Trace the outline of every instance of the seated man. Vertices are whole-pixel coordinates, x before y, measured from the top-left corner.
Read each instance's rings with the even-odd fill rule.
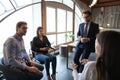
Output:
[[[6,74],[10,74],[8,76],[11,75],[11,77],[16,77],[19,79],[6,79],[9,80],[39,80],[43,77],[43,73],[41,72],[44,68],[43,66],[39,64],[35,64],[30,58],[27,54],[24,46],[24,42],[22,36],[26,34],[27,30],[27,23],[23,21],[21,21],[17,23],[16,28],[16,34],[14,36],[10,37],[5,41],[3,49],[3,56],[4,64],[7,68],[8,69],[13,70],[13,72],[11,71]],[[16,73],[18,73],[13,76],[11,74],[13,74],[14,70]],[[23,78],[18,75],[23,75],[24,79],[20,79]]]
[[[23,74],[21,73],[20,75],[20,72],[15,69],[12,69],[5,65],[1,65],[0,63],[0,80],[27,80],[28,78]]]

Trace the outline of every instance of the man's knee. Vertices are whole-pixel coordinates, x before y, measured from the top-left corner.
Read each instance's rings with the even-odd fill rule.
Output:
[[[36,74],[38,74],[38,79],[41,79],[43,77],[43,73],[40,71]]]
[[[41,71],[45,70],[44,69],[44,66],[41,64],[39,64],[35,63],[35,66]]]

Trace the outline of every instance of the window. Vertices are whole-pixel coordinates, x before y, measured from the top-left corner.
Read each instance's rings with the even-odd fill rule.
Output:
[[[68,32],[71,36],[73,33],[73,29],[75,33],[76,34],[79,24],[83,21],[81,12],[78,6],[75,6],[75,25],[73,25],[74,20],[73,19],[74,14],[73,12],[74,2],[71,0],[45,0],[43,1],[47,1],[45,4],[46,11],[45,12],[47,13],[42,15],[42,11],[41,6],[42,6],[41,2],[42,0],[28,0],[24,1],[14,0],[1,0],[0,3],[0,25],[1,27],[0,32],[1,32],[0,36],[2,36],[0,41],[0,45],[4,45],[3,44],[8,37],[14,35],[15,31],[16,31],[15,28],[17,22],[22,20],[27,22],[28,24],[28,28],[26,36],[23,37],[25,42],[25,47],[28,49],[26,50],[30,49],[30,41],[34,38],[32,37],[36,36],[36,31],[38,26],[47,25],[45,26],[44,26],[46,30],[45,30],[49,40],[52,45],[53,46],[54,46],[66,43],[72,41],[72,39],[68,39],[66,36],[66,35]],[[0,46],[0,53],[2,53],[3,46]],[[28,6],[26,5],[32,4],[33,2],[33,5],[32,6]],[[45,21],[42,21],[42,17],[44,20]],[[46,19],[44,19],[44,16],[45,16]],[[73,26],[75,26],[74,30],[73,27]],[[4,35],[4,36],[2,35],[3,33]],[[25,7],[26,6],[28,7]],[[10,14],[11,13],[13,14]]]
[[[61,2],[62,4],[62,0],[44,0],[46,1],[50,1]]]
[[[42,26],[42,22],[41,18],[42,20],[41,14],[42,10],[41,12],[41,4],[35,4],[37,5],[33,5],[31,9],[32,9],[32,13],[33,17],[32,18],[33,22],[32,20],[33,26],[33,35],[36,35],[36,31],[38,26]]]
[[[72,31],[73,27],[73,13],[69,11],[67,11],[67,31]]]
[[[65,43],[65,38],[66,40],[65,35],[65,33],[60,33],[62,34],[58,34],[57,37],[57,42],[58,40],[57,44],[59,45]]]
[[[32,0],[12,0],[12,1],[16,7],[20,7],[24,6],[28,4],[31,4],[32,2]]]
[[[33,6],[30,6],[22,9],[16,12],[8,17],[3,21],[0,23],[1,28],[0,31],[1,32],[0,36],[3,36],[1,37],[2,39],[0,41],[0,46],[1,44],[0,49],[0,53],[2,53],[3,47],[3,45],[6,39],[11,36],[15,34],[16,32],[16,23],[19,21],[26,21],[28,24],[28,29],[26,34],[27,35],[23,37],[24,39],[26,49],[29,50],[30,48],[30,42],[36,34],[36,30],[38,26],[41,26],[41,3],[37,4]],[[3,35],[4,33],[4,37]]]
[[[64,35],[66,35],[66,42],[69,42],[73,40],[73,13],[69,11],[67,11],[67,28],[66,32],[68,32]]]
[[[56,39],[56,34],[51,34],[53,35],[47,35],[48,38],[51,44],[51,46],[56,46],[56,42],[57,44]]]
[[[57,22],[58,20],[57,25],[57,31],[60,32],[65,32],[66,30],[66,11],[61,9],[57,9]]]
[[[55,8],[47,7],[47,28],[46,26],[47,32],[56,32],[56,15]]]
[[[74,31],[75,29],[74,33],[75,31],[74,37],[75,35],[75,41],[77,37],[78,27],[79,29],[79,24],[83,22],[82,12],[81,11],[78,7],[79,6],[75,6],[75,26]]]
[[[71,0],[63,0],[63,4],[67,5],[68,6],[73,9],[73,1]]]
[[[0,9],[1,9],[5,11],[9,11],[7,10],[13,9],[13,8],[9,0],[1,0],[0,3],[1,8]],[[6,4],[7,4],[7,5],[6,6]]]
[[[65,10],[60,8],[56,8],[50,7],[47,6],[46,13],[47,11],[46,15],[47,13],[47,25],[46,29],[47,27],[47,32],[46,32],[50,40],[52,41],[49,42],[55,42],[54,43],[55,46],[58,45],[68,42],[72,41],[73,40],[66,37],[66,32],[69,32],[69,30],[72,35],[73,31],[73,12],[71,11]],[[53,41],[51,40],[51,39],[53,39],[55,40]],[[52,35],[54,35],[54,38],[53,37]]]
[[[7,38],[15,34],[16,32],[16,24],[18,21],[22,21],[22,20],[27,22],[28,24],[28,30],[26,36],[24,36],[25,43],[26,47],[28,47],[30,43],[29,41],[30,41],[33,36],[32,35],[33,31],[31,30],[33,29],[32,22],[32,17],[29,16],[32,16],[32,7],[31,6],[26,8],[25,8],[15,13],[15,14],[10,16],[6,19],[0,24],[1,27],[0,32],[1,32],[0,36],[2,36],[2,40],[1,38],[0,43],[1,46],[2,45],[1,47],[0,45],[0,51],[1,50],[3,49],[3,45],[4,43]],[[3,35],[4,33],[4,37]]]

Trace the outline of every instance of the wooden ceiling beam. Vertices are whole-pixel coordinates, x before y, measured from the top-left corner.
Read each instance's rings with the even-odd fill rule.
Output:
[[[82,2],[88,5],[90,4],[92,0],[79,0]]]

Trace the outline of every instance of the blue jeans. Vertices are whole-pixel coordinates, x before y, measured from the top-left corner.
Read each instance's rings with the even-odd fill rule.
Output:
[[[35,57],[38,61],[46,63],[45,64],[45,65],[47,76],[51,75],[50,74],[49,70],[50,68],[50,62],[52,62],[52,74],[55,75],[56,73],[56,67],[57,61],[56,60],[56,56],[48,53],[49,54],[41,54],[39,53],[35,55]]]

